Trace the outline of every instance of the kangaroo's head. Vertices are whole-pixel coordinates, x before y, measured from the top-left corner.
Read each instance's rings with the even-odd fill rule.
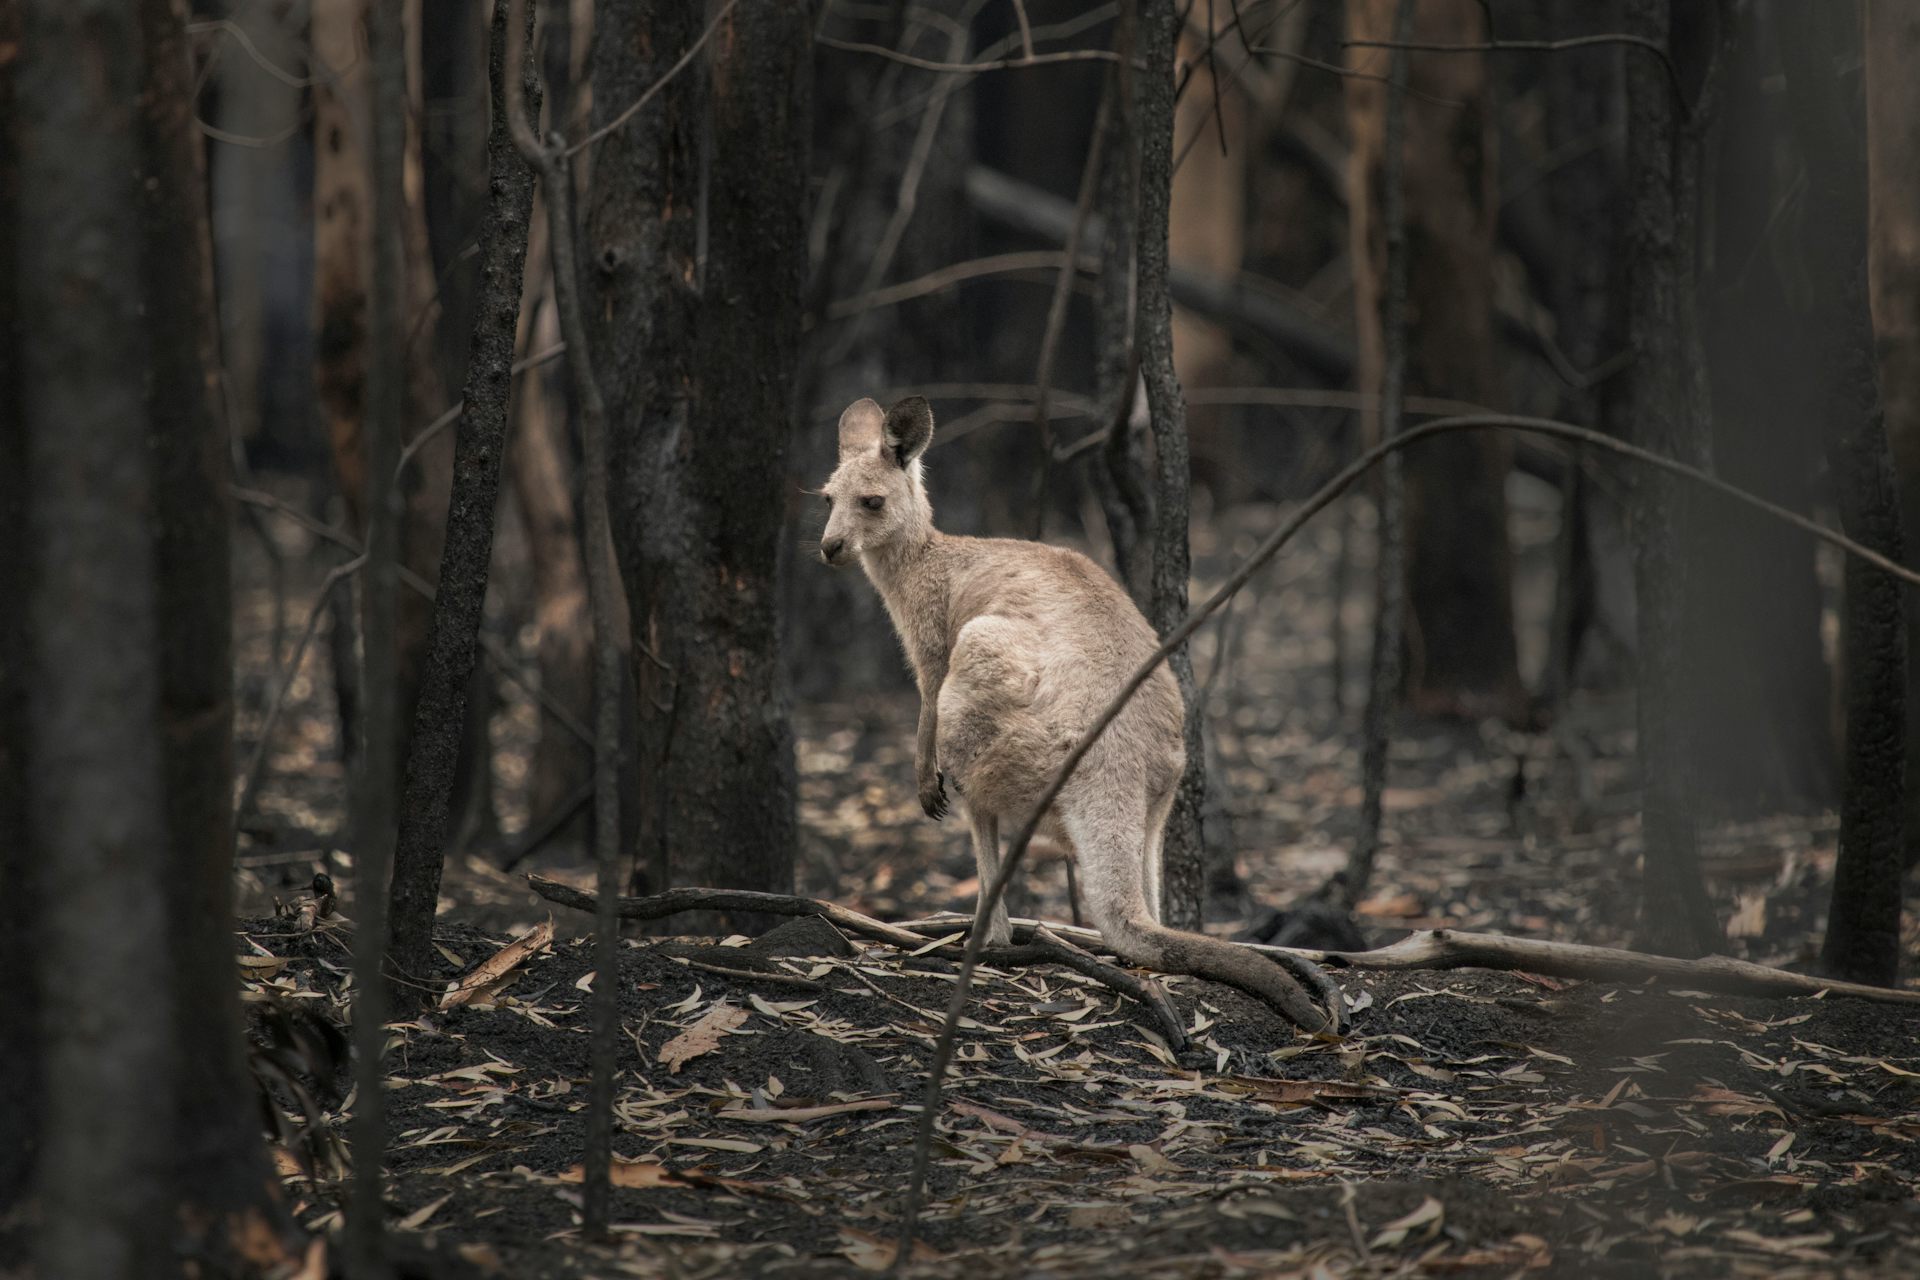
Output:
[[[851,559],[920,544],[931,530],[932,514],[923,483],[920,457],[933,438],[933,415],[926,399],[911,395],[884,411],[870,398],[850,404],[839,420],[839,463],[823,489],[831,510],[820,544],[821,560],[830,565],[841,566]]]

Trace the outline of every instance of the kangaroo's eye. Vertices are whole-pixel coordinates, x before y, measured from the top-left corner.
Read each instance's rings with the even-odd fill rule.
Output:
[[[883,508],[885,501],[883,496],[866,496],[861,499],[862,506],[867,510],[877,512]]]

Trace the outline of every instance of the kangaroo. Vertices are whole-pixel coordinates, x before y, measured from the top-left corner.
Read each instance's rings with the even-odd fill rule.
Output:
[[[857,559],[886,605],[922,695],[914,752],[919,803],[936,821],[949,811],[945,783],[952,780],[965,812],[983,892],[1000,868],[999,825],[1023,823],[1079,737],[1120,687],[1158,646],[1158,637],[1129,597],[1103,569],[1076,551],[1035,542],[950,536],[936,530],[923,479],[922,456],[933,438],[934,418],[926,399],[913,395],[885,411],[871,398],[854,402],[839,419],[839,460],[823,491],[831,510],[820,544],[821,560],[835,568]],[[1278,964],[1220,940],[1163,926],[1160,905],[1163,833],[1185,765],[1182,697],[1173,675],[1162,664],[1096,742],[1038,826],[1074,857],[1092,919],[1116,954],[1144,968],[1213,978],[1259,996],[1303,1028],[1320,1030],[1328,1020]],[[1011,927],[1004,905],[995,904],[985,941],[990,947],[1011,942]]]

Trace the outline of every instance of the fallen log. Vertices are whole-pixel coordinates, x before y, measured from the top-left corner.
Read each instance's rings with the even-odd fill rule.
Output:
[[[1829,994],[1897,1004],[1920,1004],[1920,992],[1827,979],[1722,956],[1688,960],[1606,947],[1443,929],[1415,932],[1391,945],[1366,951],[1330,951],[1279,947],[1250,943],[1235,944],[1278,959],[1295,958],[1326,966],[1384,971],[1468,968],[1528,972],[1557,977],[1634,982],[1657,979],[1719,994],[1773,997],[1804,997]],[[1086,946],[1101,946],[1097,931],[1022,918],[1013,920],[1016,939],[1024,928],[1042,925],[1065,939]],[[940,916],[905,922],[896,927],[922,936],[950,929],[965,916]]]

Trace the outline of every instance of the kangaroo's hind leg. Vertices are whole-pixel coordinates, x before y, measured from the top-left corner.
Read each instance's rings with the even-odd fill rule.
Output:
[[[984,895],[998,874],[1001,866],[997,818],[989,813],[984,813],[970,805],[968,811],[980,893]],[[988,922],[985,944],[989,946],[1005,946],[1011,943],[1011,926],[1003,895],[995,904]]]

